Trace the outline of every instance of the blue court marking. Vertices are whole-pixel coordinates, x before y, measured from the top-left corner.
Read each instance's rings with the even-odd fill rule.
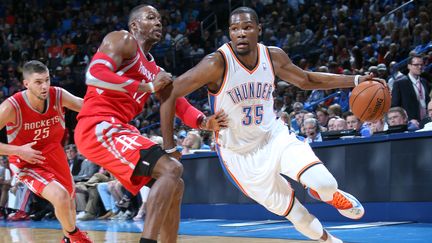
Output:
[[[289,222],[277,222],[265,224],[227,227],[227,224],[252,222],[244,220],[226,220],[218,219],[192,220],[181,220],[179,235],[208,236],[242,237],[261,238],[270,238],[300,240],[308,240],[303,236],[297,232]],[[414,242],[431,242],[432,236],[432,224],[428,223],[407,223],[398,225],[371,227],[367,228],[331,229],[329,231],[346,242],[357,243],[391,242],[395,243]],[[130,232],[140,233],[143,227],[143,222],[127,221],[103,221],[95,220],[93,221],[78,222],[78,226],[84,230],[115,232]],[[18,222],[9,222],[1,220],[0,227],[21,228],[35,228],[60,229],[60,224],[55,220],[45,220],[37,222],[32,221]],[[324,222],[324,227],[330,227],[348,225],[357,225],[362,223],[356,222],[349,223],[343,222]]]

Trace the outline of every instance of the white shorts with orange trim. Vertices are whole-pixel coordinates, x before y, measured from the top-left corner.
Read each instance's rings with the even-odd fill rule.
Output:
[[[301,174],[307,169],[317,164],[321,163],[309,145],[297,139],[295,134],[289,132],[286,127],[276,126],[277,132],[272,134],[277,134],[270,140],[268,144],[263,145],[252,152],[245,154],[239,154],[223,148],[219,148],[218,152],[223,165],[228,175],[240,190],[248,196],[267,208],[270,211],[278,215],[284,216],[288,215],[292,207],[294,196],[294,192],[287,180],[280,175],[283,174],[297,181]]]

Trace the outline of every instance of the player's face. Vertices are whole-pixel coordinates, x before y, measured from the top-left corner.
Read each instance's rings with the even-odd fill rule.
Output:
[[[37,99],[42,100],[46,100],[49,94],[50,80],[49,72],[46,72],[42,73],[33,73],[27,76],[24,80],[24,86],[27,88],[31,95],[35,96]]]
[[[152,41],[156,42],[160,41],[162,34],[162,30],[161,17],[158,11],[154,7],[150,6],[147,6],[142,8],[140,13],[136,19],[131,25],[132,30],[140,35],[145,39],[154,40]]]
[[[235,14],[231,16],[230,21],[229,32],[233,47],[235,51],[238,55],[246,55],[250,53],[252,49],[256,48],[258,40],[258,37],[261,31],[261,26],[256,23],[256,22],[249,13],[241,13],[239,14]]]

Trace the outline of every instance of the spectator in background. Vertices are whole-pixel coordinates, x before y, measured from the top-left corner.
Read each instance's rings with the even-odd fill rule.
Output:
[[[411,131],[417,130],[418,129],[418,125],[414,122],[408,121],[408,116],[406,110],[401,107],[394,107],[390,108],[386,115],[386,119],[389,126],[389,128],[397,126],[402,126],[402,125],[406,126],[406,130]]]
[[[284,123],[286,125],[290,127],[291,127],[291,120],[289,114],[286,112],[281,112],[280,117],[280,118]]]
[[[330,131],[336,131],[335,124],[335,123],[338,118],[339,117],[333,117],[329,119],[327,128],[329,132]]]
[[[340,131],[348,129],[347,128],[347,124],[346,120],[345,120],[342,118],[336,118],[336,119],[334,123],[334,128],[332,128],[336,131]]]
[[[201,135],[200,135],[198,131],[192,130],[188,132],[186,137],[183,141],[182,146],[183,147],[182,152],[183,155],[187,154],[191,154],[196,150],[202,149],[206,149],[210,150],[210,147],[207,145],[203,144]]]
[[[322,137],[320,132],[320,128],[318,124],[318,121],[314,118],[308,118],[304,120],[304,128],[306,137],[306,141],[309,143],[316,142],[320,142],[322,141]]]
[[[299,133],[301,133],[301,128],[303,125],[304,118],[305,114],[309,113],[309,112],[305,110],[300,110],[302,111],[296,111],[294,117],[295,118],[291,120],[292,129],[298,134]]]
[[[378,120],[371,122],[368,123],[369,128],[370,127],[372,135],[377,134],[375,133],[383,132],[384,130],[384,128],[385,124],[384,119],[378,119]]]
[[[113,179],[106,175],[109,174],[102,169],[101,171],[93,175],[89,180],[85,182],[81,182],[77,183],[77,194],[82,194],[81,197],[84,196],[87,200],[83,209],[80,205],[80,210],[85,209],[77,216],[77,220],[85,221],[89,220],[93,220],[104,211],[102,200],[103,199],[98,189],[99,185]]]
[[[393,89],[393,85],[395,81],[405,76],[404,75],[404,74],[400,72],[398,68],[396,66],[395,68],[396,62],[397,61],[392,61],[389,65],[390,75],[388,81],[388,85],[391,92]]]
[[[369,127],[364,123],[359,120],[352,112],[347,112],[343,114],[347,124],[347,129],[351,129],[355,130],[360,133],[361,136],[363,137],[367,137],[371,136],[371,132]]]
[[[78,156],[78,152],[76,146],[73,144],[69,144],[71,145],[67,145],[65,149],[66,150],[66,154],[68,159],[68,163],[71,171],[72,176],[74,176],[78,175],[81,169],[81,165],[83,161],[83,159]]]
[[[386,65],[383,63],[382,63],[377,66],[377,75],[378,75],[377,77],[382,79],[388,81],[388,74]]]
[[[426,128],[428,130],[432,130],[432,102],[431,100],[428,104],[427,110],[428,114],[428,117],[427,117],[421,121],[420,126],[421,130],[422,129]]]
[[[342,115],[342,110],[340,105],[338,104],[334,104],[329,106],[327,111],[329,116],[329,118],[335,117],[338,116],[336,117],[341,117]]]
[[[98,206],[98,202],[98,200],[94,198],[99,197],[91,194],[97,193],[96,189],[89,188],[86,183],[98,172],[99,168],[98,166],[86,159],[82,163],[80,172],[75,176],[73,176],[74,182],[75,182],[76,192],[75,200],[76,204],[76,212],[83,212],[76,217],[83,218],[86,212],[95,212],[90,208]]]
[[[329,120],[329,115],[326,108],[320,107],[316,109],[316,115],[319,125],[326,128],[328,124]]]
[[[424,78],[420,77],[420,75],[424,66],[424,62],[422,56],[416,54],[408,57],[408,68],[409,72],[408,75],[398,80],[393,84],[392,97],[392,107],[401,107],[407,112],[408,116],[408,120],[414,125],[418,127],[421,120],[426,117],[426,106],[429,102],[430,98],[428,94],[430,93],[430,88],[428,82]]]
[[[7,158],[4,156],[0,155],[0,218],[4,217],[6,215],[5,210],[6,207],[8,203],[8,193],[11,186],[11,182],[12,176],[11,171],[10,171]]]
[[[88,181],[94,174],[98,172],[99,168],[99,166],[93,163],[87,159],[84,159],[81,164],[80,170],[78,174],[74,176],[73,177],[74,181],[77,182],[84,181]]]

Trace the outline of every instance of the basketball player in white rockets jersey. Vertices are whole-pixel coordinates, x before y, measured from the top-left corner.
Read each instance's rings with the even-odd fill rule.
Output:
[[[314,153],[308,144],[298,140],[276,116],[273,110],[273,101],[274,81],[276,76],[303,89],[328,89],[353,87],[360,82],[371,80],[371,76],[351,76],[305,71],[294,65],[286,53],[277,47],[267,47],[257,42],[261,29],[256,12],[248,7],[240,7],[231,13],[229,23],[230,42],[222,46],[215,52],[205,57],[199,64],[176,79],[173,83],[170,96],[161,104],[161,119],[165,150],[174,147],[173,132],[174,103],[176,98],[184,96],[205,85],[208,87],[211,106],[214,113],[223,109],[228,116],[228,128],[222,129],[215,134],[218,152],[222,165],[230,178],[242,192],[274,213],[285,217],[293,223],[296,229],[309,238],[325,242],[342,242],[324,230],[321,224],[294,196],[294,192],[287,181],[280,174],[286,175],[302,184],[309,189],[311,195],[336,207],[342,215],[356,220],[363,216],[364,210],[360,202],[351,195],[338,189],[336,180]]]

